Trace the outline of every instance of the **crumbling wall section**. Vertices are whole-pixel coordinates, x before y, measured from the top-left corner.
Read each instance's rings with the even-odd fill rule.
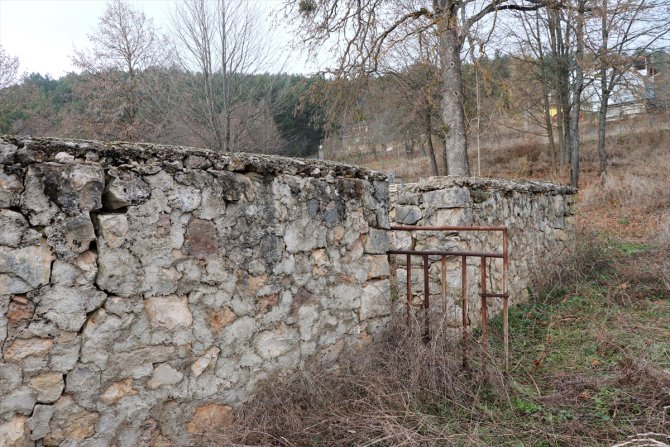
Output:
[[[88,446],[189,445],[192,434],[211,424],[224,424],[230,421],[231,405],[246,399],[259,380],[316,362],[333,362],[343,350],[369,340],[388,321],[388,188],[383,176],[349,166],[265,156],[215,153],[184,148],[44,139],[0,137],[0,445]]]

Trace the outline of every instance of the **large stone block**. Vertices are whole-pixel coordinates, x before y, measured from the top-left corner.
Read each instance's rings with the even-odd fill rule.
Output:
[[[24,188],[23,182],[16,175],[6,174],[4,170],[0,165],[0,208],[8,208],[20,205],[21,192],[23,192]]]
[[[413,225],[417,223],[423,216],[423,214],[420,207],[413,205],[398,205],[395,210],[396,214],[395,220],[398,224],[407,225]]]
[[[100,234],[100,235],[107,245],[108,247],[113,249],[118,248],[125,242],[129,227],[128,220],[125,214],[109,214],[105,215],[97,215],[97,222]]]
[[[0,231],[0,246],[17,247],[20,243],[24,234],[28,229],[28,224],[24,216],[19,213],[9,210],[2,209],[0,212],[0,227],[3,231]]]
[[[5,348],[4,355],[4,360],[8,362],[17,362],[29,357],[37,356],[42,357],[46,355],[53,344],[53,340],[44,338],[31,338],[29,339],[18,339],[14,340]]]
[[[28,292],[48,283],[51,271],[51,264],[53,257],[50,250],[44,242],[42,244],[35,246],[13,249],[6,247],[0,247],[0,295],[20,294]]]
[[[454,188],[450,189],[438,190],[426,192],[423,196],[423,203],[426,208],[430,207],[435,209],[458,208],[467,206],[470,202],[470,191],[466,188]]]
[[[92,287],[68,287],[56,285],[48,288],[39,294],[39,303],[36,310],[37,314],[56,324],[60,329],[68,331],[76,332],[80,330],[86,321],[87,314],[100,307],[107,297],[105,293]]]
[[[174,330],[180,328],[187,328],[191,326],[193,322],[193,318],[188,306],[188,301],[186,297],[179,297],[175,295],[161,297],[152,297],[145,300],[145,310],[152,328],[158,329],[163,328],[169,330]]]
[[[371,228],[369,232],[365,246],[365,253],[370,254],[385,254],[390,248],[390,242],[389,238],[388,231]]]
[[[126,297],[141,292],[142,288],[142,284],[139,277],[141,273],[140,266],[137,260],[128,250],[120,249],[114,250],[103,250],[98,259],[98,274],[96,278],[96,283],[98,287],[110,293]]]
[[[151,194],[151,188],[140,176],[135,173],[125,170],[116,169],[109,172],[112,177],[110,181],[105,185],[104,192],[102,197],[104,205],[106,209],[113,210],[141,204],[150,198]]]

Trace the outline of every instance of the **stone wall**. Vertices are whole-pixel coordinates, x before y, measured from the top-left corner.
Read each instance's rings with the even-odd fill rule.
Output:
[[[508,226],[510,259],[508,288],[512,305],[526,299],[532,286],[532,276],[541,264],[558,259],[574,241],[573,214],[575,189],[546,182],[467,178],[434,177],[419,182],[401,190],[391,198],[391,217],[393,224],[428,226]],[[502,252],[502,236],[500,232],[487,233],[473,232],[448,233],[423,231],[411,232],[392,232],[393,245],[398,249],[434,249]],[[461,259],[449,259],[447,266],[448,297],[445,304],[448,324],[454,327],[461,325]],[[479,295],[481,289],[480,258],[468,258],[467,271],[469,317],[471,324],[477,324],[481,316],[481,301]],[[430,284],[431,302],[434,316],[442,309],[440,270],[440,257],[431,257]],[[412,291],[417,305],[423,297],[423,260],[419,257],[412,257]],[[489,281],[487,290],[501,293],[502,260],[495,260],[488,268]],[[407,275],[405,256],[398,256],[398,290],[405,300]],[[497,299],[489,299],[490,316],[501,311],[502,302]]]
[[[383,177],[355,167],[266,156],[215,153],[184,148],[44,139],[0,137],[0,445],[90,446],[187,445],[203,426],[229,423],[231,405],[246,398],[260,379],[316,362],[333,362],[342,350],[368,340],[388,319],[388,191]]]

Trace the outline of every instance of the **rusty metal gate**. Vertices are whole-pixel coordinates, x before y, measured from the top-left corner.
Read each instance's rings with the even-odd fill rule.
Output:
[[[423,258],[423,281],[424,339],[427,343],[430,339],[430,319],[429,310],[430,306],[429,273],[430,266],[429,257],[434,256],[441,256],[441,287],[442,299],[446,301],[447,291],[446,271],[447,267],[447,258],[460,258],[461,264],[462,335],[463,339],[463,367],[468,368],[468,353],[467,349],[468,333],[468,304],[467,261],[468,257],[480,258],[481,286],[481,342],[483,350],[483,365],[485,365],[488,354],[488,298],[495,298],[502,299],[504,360],[504,371],[507,376],[509,369],[509,338],[508,309],[509,295],[507,289],[507,281],[509,262],[508,239],[508,231],[506,226],[391,226],[391,231],[404,231],[408,232],[423,231],[448,232],[502,232],[501,252],[484,252],[449,250],[388,250],[388,254],[392,265],[396,265],[392,256],[406,255],[407,275],[407,323],[411,326],[412,314],[412,256],[418,256]],[[487,261],[502,258],[502,269],[501,292],[487,291]],[[398,285],[397,268],[393,267],[392,272]]]

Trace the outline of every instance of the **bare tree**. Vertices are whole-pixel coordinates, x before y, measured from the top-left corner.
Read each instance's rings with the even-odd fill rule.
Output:
[[[73,63],[90,75],[91,84],[86,86],[90,108],[95,111],[96,121],[91,123],[94,127],[94,133],[109,137],[121,137],[131,140],[142,134],[146,126],[150,124],[149,116],[143,116],[144,122],[140,119],[142,105],[150,96],[146,88],[147,70],[162,63],[164,43],[156,31],[151,20],[140,11],[134,9],[122,0],[113,0],[108,5],[99,21],[97,29],[88,38],[91,46],[87,49],[74,49]]]
[[[587,0],[577,0],[575,11],[575,26],[574,30],[576,43],[573,64],[574,79],[571,85],[572,100],[571,111],[570,134],[571,156],[570,184],[574,187],[578,187],[579,181],[580,136],[579,132],[580,126],[580,117],[582,98],[582,93],[584,89],[584,58],[586,17]]]
[[[9,86],[16,81],[18,72],[19,65],[19,61],[17,57],[11,57],[0,45],[0,89],[3,89]]]
[[[605,174],[607,167],[607,156],[605,143],[607,115],[610,99],[615,89],[625,81],[625,77],[638,62],[644,61],[646,65],[648,53],[670,33],[670,8],[666,1],[650,0],[601,0],[596,10],[600,17],[600,40],[595,39],[593,51],[597,54],[598,71],[596,77],[599,84],[598,131],[599,174]],[[651,66],[645,66],[646,70],[653,70]]]
[[[438,49],[441,69],[442,97],[441,118],[447,156],[449,175],[470,175],[467,147],[466,128],[463,105],[463,90],[461,72],[461,52],[466,36],[473,25],[488,16],[504,10],[526,11],[544,7],[544,0],[397,0],[392,2],[380,0],[287,0],[288,4],[296,6],[301,13],[306,29],[306,40],[316,48],[330,43],[339,57],[339,64],[333,71],[340,76],[359,74],[366,75],[377,71],[380,62],[390,49],[410,36],[427,32],[435,33],[439,41]]]
[[[264,29],[256,3],[245,0],[186,0],[177,4],[173,16],[177,60],[181,69],[193,75],[187,79],[187,84],[182,86],[189,99],[180,103],[184,119],[193,133],[207,146],[213,149],[228,151],[236,150],[236,137],[241,133],[248,120],[234,120],[235,113],[243,107],[246,98],[243,89],[244,77],[268,69],[271,59],[271,49],[268,30]],[[248,118],[249,108],[245,106],[245,114]]]

